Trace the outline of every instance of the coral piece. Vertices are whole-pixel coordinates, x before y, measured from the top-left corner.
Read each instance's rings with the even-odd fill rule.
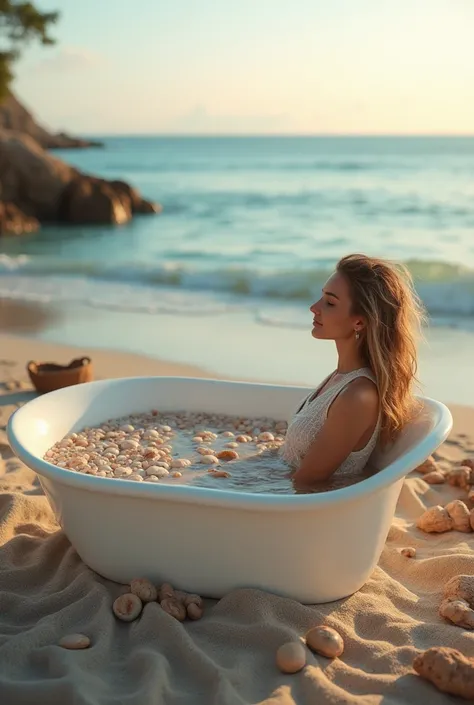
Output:
[[[197,620],[201,618],[203,614],[203,608],[198,605],[199,604],[193,603],[189,603],[186,608],[187,616],[192,620]]]
[[[146,578],[139,578],[131,580],[130,591],[131,593],[138,596],[144,603],[152,602],[157,600],[158,594],[156,587]]]
[[[453,527],[453,522],[446,509],[439,505],[437,505],[425,511],[417,520],[416,525],[418,528],[428,533],[442,533],[451,530]]]
[[[445,474],[438,470],[439,471],[434,471],[424,474],[423,480],[429,484],[442,484],[446,482]]]
[[[199,595],[195,594],[186,594],[184,601],[185,606],[187,607],[191,604],[196,604],[198,607],[203,608],[203,601],[201,597]]]
[[[444,598],[449,599],[461,599],[466,601],[470,607],[474,608],[474,576],[462,574],[452,577],[446,584],[444,590]]]
[[[443,647],[434,647],[418,655],[413,662],[413,668],[420,676],[433,683],[437,689],[443,692],[469,699],[474,699],[474,659],[465,657],[459,650]]]
[[[181,622],[184,621],[187,615],[187,611],[185,607],[182,602],[173,597],[163,599],[160,604],[163,610],[171,616]]]
[[[444,599],[440,605],[439,612],[442,617],[465,629],[474,629],[474,611],[464,599]]]
[[[160,588],[158,592],[158,601],[160,602],[164,599],[171,598],[175,598],[175,595],[173,587],[168,583],[163,583]]]
[[[183,603],[183,605],[187,596],[187,593],[183,591],[179,590],[174,590],[174,598]]]
[[[470,468],[463,466],[461,467],[455,468],[449,472],[448,471],[447,478],[448,482],[450,485],[459,487],[463,489],[468,489],[470,485]]]
[[[422,474],[426,474],[438,470],[438,467],[433,457],[429,456],[422,464],[415,468],[415,471]]]
[[[461,532],[470,533],[472,529],[470,523],[470,513],[465,503],[459,500],[454,500],[446,505],[445,508],[452,520],[453,525],[453,529]]]

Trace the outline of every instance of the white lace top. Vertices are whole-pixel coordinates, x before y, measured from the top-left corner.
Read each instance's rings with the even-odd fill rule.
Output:
[[[367,377],[375,383],[375,377],[369,368],[362,368],[343,375],[339,381],[328,387],[318,394],[332,375],[330,375],[320,384],[318,388],[307,396],[298,410],[293,416],[288,427],[285,442],[281,449],[281,457],[290,465],[294,467],[298,466],[326,420],[329,408],[335,399],[349,383],[359,377]],[[352,452],[345,460],[337,470],[338,475],[343,474],[356,474],[364,469],[377,443],[379,433],[380,417],[371,438],[363,449]]]

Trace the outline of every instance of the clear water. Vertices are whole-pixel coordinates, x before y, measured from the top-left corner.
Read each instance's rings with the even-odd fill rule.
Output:
[[[295,494],[316,493],[343,488],[361,481],[371,476],[376,471],[369,466],[359,473],[348,476],[337,472],[326,482],[321,482],[309,488],[300,488],[294,485],[292,468],[283,460],[280,453],[286,432],[276,421],[269,418],[252,419],[232,416],[214,415],[202,412],[172,412],[154,410],[148,413],[130,415],[108,420],[92,428],[83,429],[78,435],[85,441],[84,446],[77,445],[69,434],[64,437],[71,444],[67,451],[61,451],[61,443],[46,452],[45,459],[56,464],[57,459],[50,458],[50,452],[67,452],[67,463],[85,457],[88,462],[72,470],[69,464],[67,472],[87,472],[95,476],[98,467],[108,466],[107,478],[114,482],[126,480],[127,476],[114,476],[113,468],[127,468],[128,474],[132,471],[140,475],[145,483],[151,467],[163,458],[147,459],[144,453],[152,448],[159,449],[166,447],[170,449],[166,457],[168,465],[172,460],[187,460],[190,465],[178,468],[178,477],[174,474],[177,469],[170,465],[170,474],[159,478],[159,484],[183,485],[238,492],[281,494]],[[229,442],[238,456],[232,460],[219,459],[220,453],[229,449]],[[110,443],[121,449],[118,457],[109,458],[106,454]],[[123,449],[121,443],[131,439],[137,442],[138,449]],[[150,431],[157,431],[161,439],[156,443],[146,434]],[[202,462],[203,456],[215,456],[216,464],[208,464]],[[260,436],[263,431],[271,431],[271,436],[266,443]],[[201,438],[201,432],[214,434],[215,438]],[[103,435],[106,431],[116,435],[110,438]],[[118,438],[118,433],[124,426],[127,430]],[[101,438],[94,437],[97,430],[101,431]],[[84,470],[93,463],[95,470]],[[95,448],[84,447],[91,441]],[[218,476],[217,472],[224,472],[226,476]],[[169,428],[163,433],[162,426]],[[223,432],[234,434],[229,437]]]

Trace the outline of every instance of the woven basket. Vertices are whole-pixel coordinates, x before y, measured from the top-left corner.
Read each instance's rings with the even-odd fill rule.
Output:
[[[34,361],[30,361],[27,365],[27,370],[32,383],[39,393],[46,393],[58,389],[69,386],[92,381],[93,377],[93,368],[91,359],[88,357],[83,357],[72,360],[68,365],[63,365],[47,362],[41,363]]]

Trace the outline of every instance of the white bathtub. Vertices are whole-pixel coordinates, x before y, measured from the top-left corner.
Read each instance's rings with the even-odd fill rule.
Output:
[[[239,586],[260,588],[310,604],[336,600],[352,594],[362,586],[375,568],[386,540],[404,478],[446,439],[453,420],[446,406],[424,398],[424,412],[381,462],[382,472],[356,485],[322,494],[292,495],[254,494],[168,484],[156,484],[101,478],[61,469],[41,459],[47,449],[67,433],[98,424],[107,419],[150,409],[216,412],[247,417],[269,416],[278,420],[288,419],[307,392],[306,388],[175,377],[140,377],[93,382],[59,390],[34,399],[22,407],[9,419],[8,436],[14,452],[28,466],[38,473],[40,481],[62,528],[85,563],[102,576],[124,584],[138,576],[146,576],[155,582],[168,581],[178,588],[217,599]]]

